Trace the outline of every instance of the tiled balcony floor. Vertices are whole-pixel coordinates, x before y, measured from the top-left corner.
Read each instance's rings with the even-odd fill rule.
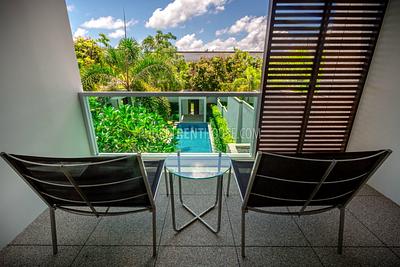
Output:
[[[163,178],[157,200],[158,258],[152,259],[151,236],[151,214],[147,212],[116,217],[96,218],[75,215],[56,210],[56,215],[59,250],[59,254],[53,257],[52,252],[48,211],[44,212],[11,243],[0,252],[0,266],[179,266],[400,266],[400,207],[395,204],[368,186],[364,188],[348,207],[346,218],[343,255],[337,255],[336,248],[339,213],[335,211],[312,216],[298,217],[276,216],[249,212],[247,216],[247,237],[246,260],[240,257],[240,200],[235,184],[231,188],[231,195],[228,199],[224,196],[221,233],[215,235],[198,222],[178,234],[173,231],[170,206],[170,199],[166,197]],[[207,181],[184,181],[184,198],[188,205],[199,212],[212,203],[215,196],[215,180]],[[182,223],[192,217],[177,204],[177,220]],[[216,209],[204,218],[212,223],[216,223]]]

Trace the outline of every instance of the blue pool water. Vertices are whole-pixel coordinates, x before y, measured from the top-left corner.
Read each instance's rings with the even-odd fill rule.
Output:
[[[177,137],[178,141],[178,149],[182,152],[212,152],[212,150],[209,133],[208,127],[208,123],[179,123],[177,126],[179,132]]]

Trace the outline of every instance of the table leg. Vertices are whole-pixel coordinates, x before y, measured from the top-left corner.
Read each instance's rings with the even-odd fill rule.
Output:
[[[222,201],[223,183],[223,175],[221,175],[218,179],[219,185],[219,189],[218,196],[219,194],[218,201],[219,199],[218,210],[218,221],[217,228],[216,232],[218,233],[220,230],[221,226],[222,208]]]
[[[176,228],[175,213],[175,203],[174,196],[173,179],[173,174],[171,173],[169,173],[170,190],[171,208],[172,217],[173,229],[176,231],[178,231],[177,226]]]
[[[181,177],[178,177],[179,195],[180,201],[183,207],[194,216],[191,220],[186,223],[178,228],[176,223],[175,202],[174,188],[173,179],[174,174],[169,172],[169,181],[170,185],[169,188],[171,200],[171,210],[173,229],[177,232],[179,232],[190,225],[197,220],[204,224],[210,230],[215,233],[219,232],[221,228],[222,210],[222,205],[223,183],[223,175],[218,176],[217,180],[217,184],[216,197],[214,204],[199,214],[197,214],[183,202],[182,193],[182,186]],[[218,204],[217,226],[216,229],[209,225],[202,217],[203,216],[215,208]],[[166,176],[168,171],[165,170]]]
[[[169,196],[168,181],[168,176],[167,169],[164,165],[164,173],[165,177],[166,191],[167,197]]]
[[[230,166],[228,174],[227,188],[227,192],[226,194],[228,198],[229,196],[230,185],[231,177],[231,170],[232,166],[231,168]]]
[[[182,191],[182,178],[180,177],[178,177],[179,194],[179,198],[181,203],[183,204]]]
[[[190,210],[191,213],[195,215],[195,217],[191,220],[180,227],[178,228],[176,224],[175,203],[174,189],[173,182],[173,174],[171,173],[169,173],[170,190],[171,200],[171,209],[172,219],[173,229],[177,232],[181,231],[182,230],[197,220],[198,220],[199,216],[202,216],[210,211],[213,207],[212,207],[198,215],[194,213],[194,212]],[[188,209],[188,207],[183,203],[182,203],[184,207]]]
[[[214,204],[215,207],[218,203],[219,197],[219,190],[220,186],[219,177],[217,179],[216,195],[215,201]]]
[[[190,208],[186,204],[182,202],[182,206],[189,212],[194,216],[192,219],[180,227],[179,228],[176,226],[175,209],[175,205],[173,193],[173,178],[171,173],[170,175],[170,180],[171,202],[171,206],[173,226],[174,230],[178,232],[190,225],[197,220],[204,224],[210,230],[215,233],[219,232],[221,228],[222,210],[222,205],[223,183],[223,177],[222,175],[217,178],[217,185],[216,200],[214,204],[199,214],[197,214]],[[218,227],[214,228],[207,223],[202,217],[203,216],[215,208],[218,204],[217,226]]]

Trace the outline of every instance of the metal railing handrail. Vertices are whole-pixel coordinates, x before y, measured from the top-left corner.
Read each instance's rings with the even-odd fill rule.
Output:
[[[78,96],[84,96],[107,97],[140,97],[163,96],[170,97],[189,96],[198,96],[221,97],[235,97],[233,96],[257,97],[261,95],[261,91],[254,91],[236,92],[228,91],[230,92],[222,91],[189,91],[161,91],[157,92],[157,91],[153,92],[143,91],[90,91],[78,92]]]
[[[233,54],[237,51],[231,50],[192,50],[194,51],[188,50],[177,50],[176,53],[196,53],[215,54],[224,53],[229,54]],[[251,54],[252,53],[264,53],[264,51],[262,50],[241,50],[242,52],[246,52]]]

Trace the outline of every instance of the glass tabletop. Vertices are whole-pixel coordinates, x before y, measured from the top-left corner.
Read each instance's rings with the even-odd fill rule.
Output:
[[[183,178],[194,179],[207,179],[217,177],[223,174],[228,171],[231,165],[231,161],[229,157],[225,154],[211,154],[203,155],[187,154],[182,153],[178,154],[172,154],[167,157],[165,162],[165,166],[169,172],[174,174]]]

